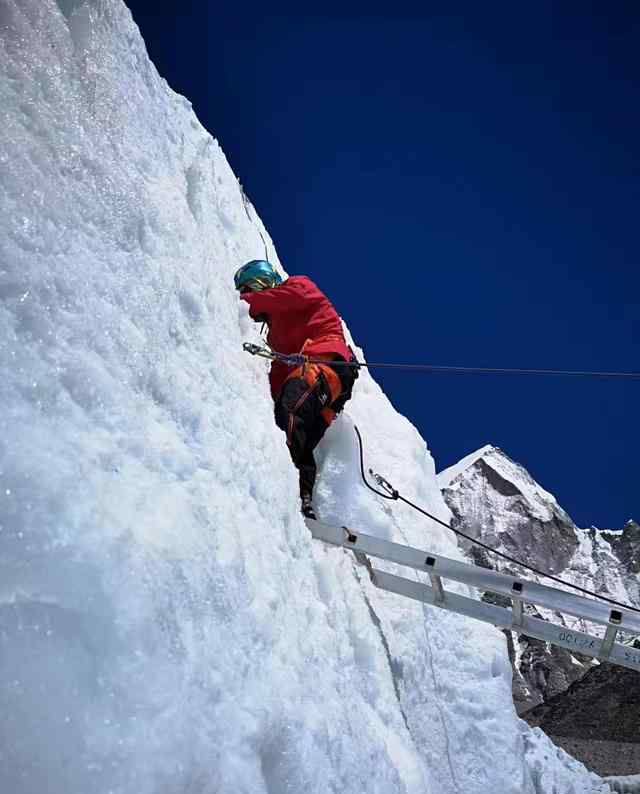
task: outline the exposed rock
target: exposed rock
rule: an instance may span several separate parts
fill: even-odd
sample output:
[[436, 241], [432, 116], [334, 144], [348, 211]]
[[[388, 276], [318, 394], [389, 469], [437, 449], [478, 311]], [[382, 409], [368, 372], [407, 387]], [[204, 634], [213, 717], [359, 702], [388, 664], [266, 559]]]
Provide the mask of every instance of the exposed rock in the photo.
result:
[[640, 773], [640, 673], [623, 668], [603, 663], [588, 671], [581, 679], [572, 683], [566, 691], [560, 693], [522, 715], [529, 725], [541, 728], [559, 745], [600, 775], [627, 775]]

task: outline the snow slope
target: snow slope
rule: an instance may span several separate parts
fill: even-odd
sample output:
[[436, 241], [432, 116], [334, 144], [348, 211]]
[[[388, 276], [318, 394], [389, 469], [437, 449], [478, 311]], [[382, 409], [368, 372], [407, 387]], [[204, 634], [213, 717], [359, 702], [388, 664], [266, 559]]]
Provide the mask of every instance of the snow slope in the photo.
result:
[[[150, 63], [137, 28], [121, 0], [1, 0], [0, 5], [0, 298], [0, 791], [15, 794], [153, 793], [414, 792], [449, 794], [605, 791], [602, 782], [515, 717], [504, 638], [499, 631], [375, 591], [345, 552], [312, 541], [298, 513], [296, 476], [272, 414], [264, 363], [241, 353], [242, 340], [257, 340], [257, 330], [233, 291], [232, 274], [241, 262], [263, 253], [263, 234], [274, 262], [273, 244], [241, 190], [217, 143], [198, 123], [187, 100], [172, 92]], [[378, 502], [359, 482], [353, 422], [364, 432], [368, 461], [434, 513], [448, 519], [425, 443], [364, 372], [353, 400], [322, 444], [318, 506], [324, 519], [345, 521], [387, 538], [419, 545], [425, 526], [408, 508]], [[433, 551], [458, 556], [455, 539], [436, 526], [429, 529]]]

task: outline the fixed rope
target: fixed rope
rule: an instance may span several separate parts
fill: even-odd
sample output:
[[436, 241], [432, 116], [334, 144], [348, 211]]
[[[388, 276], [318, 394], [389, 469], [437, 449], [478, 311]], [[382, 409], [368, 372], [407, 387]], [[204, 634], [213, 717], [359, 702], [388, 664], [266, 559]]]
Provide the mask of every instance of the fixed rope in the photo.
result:
[[640, 613], [640, 609], [613, 599], [577, 585], [547, 572], [538, 569], [524, 562], [499, 551], [459, 530], [402, 496], [385, 478], [369, 469], [369, 474], [374, 478], [376, 482], [385, 492], [380, 491], [373, 487], [366, 479], [364, 467], [363, 442], [358, 427], [353, 425], [358, 439], [359, 447], [361, 474], [364, 484], [372, 491], [385, 499], [401, 501], [450, 531], [493, 554], [540, 576], [616, 606], [632, 611]]
[[241, 183], [238, 183], [242, 201], [247, 217], [257, 230], [262, 240], [265, 251], [265, 259], [269, 260], [269, 254], [265, 238], [259, 226], [254, 218], [252, 218], [248, 207], [250, 203], [248, 198]]
[[[626, 379], [640, 379], [640, 373], [631, 372], [583, 371], [543, 369], [462, 367], [419, 364], [385, 363], [378, 362], [344, 361], [337, 360], [332, 362], [332, 366], [340, 366], [360, 368], [385, 368], [429, 372], [437, 374], [462, 374], [477, 375], [481, 374], [506, 375], [554, 376], [563, 376]], [[243, 343], [243, 349], [248, 353], [269, 359], [280, 361], [290, 366], [300, 366], [304, 364], [327, 363], [322, 360], [300, 354], [284, 354], [249, 343]]]

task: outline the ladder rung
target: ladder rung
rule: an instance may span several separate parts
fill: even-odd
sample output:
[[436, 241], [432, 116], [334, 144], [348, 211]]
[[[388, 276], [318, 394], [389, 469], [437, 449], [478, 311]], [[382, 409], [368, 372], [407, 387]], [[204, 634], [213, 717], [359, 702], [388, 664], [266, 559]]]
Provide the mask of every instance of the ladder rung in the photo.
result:
[[606, 660], [608, 659], [612, 649], [620, 623], [620, 612], [612, 609], [609, 624], [607, 627], [605, 635], [599, 655], [599, 658]]
[[430, 576], [431, 585], [435, 595], [435, 603], [439, 605], [443, 604], [445, 598], [445, 594], [443, 586], [440, 577], [432, 573]]
[[512, 624], [514, 629], [522, 625], [523, 617], [523, 603], [520, 599], [512, 598]]

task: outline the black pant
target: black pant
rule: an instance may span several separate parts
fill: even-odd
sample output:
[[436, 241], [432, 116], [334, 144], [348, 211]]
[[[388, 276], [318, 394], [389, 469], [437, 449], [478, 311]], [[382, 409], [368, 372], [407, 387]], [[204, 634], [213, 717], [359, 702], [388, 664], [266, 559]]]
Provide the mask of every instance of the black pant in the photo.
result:
[[[287, 442], [293, 462], [299, 471], [300, 494], [312, 495], [317, 471], [313, 451], [330, 425], [321, 412], [332, 404], [329, 388], [324, 377], [320, 376], [313, 385], [300, 377], [291, 378], [285, 382], [275, 402], [275, 415], [276, 423], [287, 435]], [[342, 394], [331, 406], [336, 412], [341, 410], [349, 397], [358, 371], [354, 367], [334, 367], [342, 384]]]

